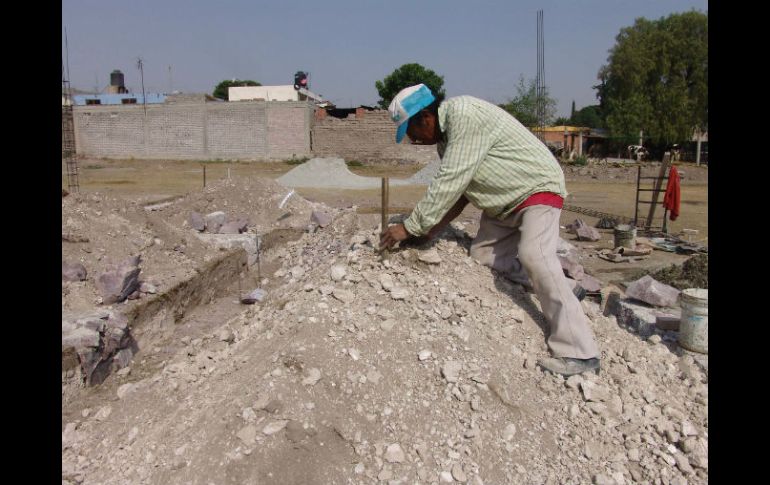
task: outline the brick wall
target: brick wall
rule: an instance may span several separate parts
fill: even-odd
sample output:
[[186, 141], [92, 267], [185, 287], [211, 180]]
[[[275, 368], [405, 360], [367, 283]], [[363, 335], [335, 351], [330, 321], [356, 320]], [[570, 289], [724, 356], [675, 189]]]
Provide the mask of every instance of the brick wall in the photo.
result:
[[263, 160], [310, 156], [310, 126], [312, 122], [312, 105], [306, 102], [271, 102], [249, 101], [234, 103], [198, 102], [146, 105], [146, 116], [142, 105], [95, 106], [78, 106], [74, 108], [76, 140], [78, 155], [89, 157], [128, 158]]
[[335, 156], [350, 160], [357, 160], [363, 162], [410, 162], [427, 163], [438, 157], [435, 146], [425, 146], [411, 145], [406, 138], [401, 144], [395, 144], [395, 125], [391, 120], [386, 110], [369, 111], [359, 108], [355, 115], [351, 114], [345, 120], [329, 116], [322, 110], [317, 111], [312, 130], [312, 141], [313, 153], [317, 156]]

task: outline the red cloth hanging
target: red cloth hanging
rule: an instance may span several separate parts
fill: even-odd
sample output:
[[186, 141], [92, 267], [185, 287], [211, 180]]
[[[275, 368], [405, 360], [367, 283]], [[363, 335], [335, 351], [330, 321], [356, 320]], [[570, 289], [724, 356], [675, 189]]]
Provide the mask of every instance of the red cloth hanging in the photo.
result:
[[680, 178], [677, 170], [675, 166], [672, 166], [670, 170], [664, 199], [663, 206], [670, 211], [669, 218], [671, 221], [675, 221], [679, 214], [681, 197], [680, 190]]

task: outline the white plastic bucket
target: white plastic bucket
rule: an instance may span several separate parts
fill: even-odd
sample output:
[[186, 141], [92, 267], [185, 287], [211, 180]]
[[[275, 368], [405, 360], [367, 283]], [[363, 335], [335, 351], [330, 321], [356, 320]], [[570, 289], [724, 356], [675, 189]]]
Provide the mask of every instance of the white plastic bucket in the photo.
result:
[[691, 351], [708, 354], [708, 289], [685, 289], [680, 293], [681, 314], [681, 318], [678, 341], [681, 347]]

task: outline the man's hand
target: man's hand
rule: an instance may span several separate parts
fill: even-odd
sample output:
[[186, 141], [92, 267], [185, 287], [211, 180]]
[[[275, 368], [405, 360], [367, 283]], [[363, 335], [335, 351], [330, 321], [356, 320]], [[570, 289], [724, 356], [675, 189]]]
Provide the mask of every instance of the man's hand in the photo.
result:
[[399, 242], [407, 239], [411, 235], [406, 230], [404, 224], [394, 224], [396, 225], [389, 226], [385, 232], [381, 235], [380, 246], [380, 250], [387, 249]]

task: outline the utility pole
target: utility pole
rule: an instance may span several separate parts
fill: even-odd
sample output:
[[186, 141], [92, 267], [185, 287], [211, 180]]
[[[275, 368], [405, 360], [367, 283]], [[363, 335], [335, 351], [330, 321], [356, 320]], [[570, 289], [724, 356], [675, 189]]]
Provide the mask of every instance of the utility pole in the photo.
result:
[[140, 71], [143, 101], [144, 114], [146, 118], [146, 98], [143, 77], [143, 60], [139, 56], [137, 59], [137, 66]]
[[543, 26], [543, 10], [537, 11], [537, 64], [536, 87], [536, 111], [538, 127], [537, 128], [537, 136], [541, 142], [545, 143], [545, 133], [544, 135], [546, 109], [545, 96], [546, 92], [545, 85], [544, 62], [544, 49]]

